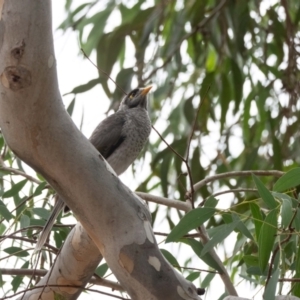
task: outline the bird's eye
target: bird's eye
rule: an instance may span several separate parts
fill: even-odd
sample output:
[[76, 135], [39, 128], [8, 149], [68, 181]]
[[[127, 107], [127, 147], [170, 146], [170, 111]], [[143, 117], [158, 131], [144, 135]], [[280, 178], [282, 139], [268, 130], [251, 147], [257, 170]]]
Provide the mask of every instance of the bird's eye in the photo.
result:
[[136, 96], [137, 92], [135, 89], [134, 91], [133, 91], [129, 94], [129, 98], [132, 99]]

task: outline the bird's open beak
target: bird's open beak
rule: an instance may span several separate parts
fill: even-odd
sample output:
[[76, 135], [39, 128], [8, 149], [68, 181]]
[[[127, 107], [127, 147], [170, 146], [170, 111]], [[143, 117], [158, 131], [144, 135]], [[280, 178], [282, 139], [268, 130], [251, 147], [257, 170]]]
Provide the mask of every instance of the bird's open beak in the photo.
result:
[[141, 95], [147, 95], [148, 93], [152, 88], [152, 86], [149, 86], [147, 87], [143, 89], [142, 88]]

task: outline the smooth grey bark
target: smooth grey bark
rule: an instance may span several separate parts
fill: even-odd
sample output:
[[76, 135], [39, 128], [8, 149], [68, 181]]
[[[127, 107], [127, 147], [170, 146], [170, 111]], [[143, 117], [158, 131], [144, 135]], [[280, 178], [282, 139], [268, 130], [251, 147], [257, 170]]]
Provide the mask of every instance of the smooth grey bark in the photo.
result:
[[51, 2], [47, 0], [40, 1], [20, 0], [0, 1], [0, 127], [8, 145], [16, 155], [43, 175], [73, 211], [107, 262], [110, 268], [132, 299], [200, 299], [194, 286], [183, 278], [164, 258], [159, 250], [150, 225], [150, 214], [142, 202], [125, 186], [120, 181], [98, 152], [78, 130], [64, 109], [58, 87], [51, 27]]

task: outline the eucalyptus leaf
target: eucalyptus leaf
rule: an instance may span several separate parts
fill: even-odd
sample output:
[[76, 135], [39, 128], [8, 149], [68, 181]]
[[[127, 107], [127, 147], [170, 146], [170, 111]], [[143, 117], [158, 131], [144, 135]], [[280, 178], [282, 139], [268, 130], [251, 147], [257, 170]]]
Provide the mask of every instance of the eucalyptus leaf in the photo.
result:
[[176, 241], [182, 237], [184, 235], [193, 229], [195, 229], [199, 226], [201, 225], [213, 216], [215, 212], [215, 208], [208, 208], [204, 207], [202, 208], [198, 208], [191, 211], [186, 214], [180, 221], [172, 230], [168, 236], [166, 240], [166, 243], [174, 241]]
[[264, 185], [258, 177], [253, 174], [252, 175], [253, 179], [257, 187], [259, 193], [262, 199], [269, 208], [272, 209], [276, 208], [278, 205], [271, 193]]
[[274, 191], [281, 192], [290, 189], [299, 185], [300, 185], [300, 168], [294, 168], [289, 171], [277, 180], [273, 187]]
[[258, 254], [259, 260], [259, 266], [261, 271], [264, 272], [268, 264], [269, 259], [275, 242], [277, 230], [277, 215], [278, 211], [276, 209], [274, 210], [273, 210], [267, 215], [261, 228], [261, 233], [260, 231], [258, 242], [259, 250]]

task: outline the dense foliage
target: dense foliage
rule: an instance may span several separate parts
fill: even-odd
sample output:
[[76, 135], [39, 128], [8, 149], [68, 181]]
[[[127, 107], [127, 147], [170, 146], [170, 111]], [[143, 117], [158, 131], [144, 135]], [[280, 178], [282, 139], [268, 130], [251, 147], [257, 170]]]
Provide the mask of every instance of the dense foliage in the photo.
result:
[[[254, 287], [261, 287], [268, 282], [266, 293], [272, 298], [276, 291], [300, 296], [300, 285], [296, 283], [282, 283], [287, 278], [300, 278], [300, 254], [299, 250], [300, 208], [297, 187], [300, 183], [300, 151], [299, 126], [300, 104], [298, 100], [300, 92], [299, 52], [300, 48], [300, 2], [296, 0], [250, 1], [229, 0], [125, 1], [118, 0], [92, 1], [76, 6], [71, 0], [67, 0], [65, 5], [67, 16], [60, 29], [77, 31], [81, 46], [86, 56], [95, 54], [100, 76], [73, 88], [72, 94], [83, 93], [99, 84], [111, 102], [109, 110], [116, 110], [123, 95], [122, 89], [127, 91], [136, 86], [154, 85], [154, 91], [150, 101], [151, 117], [154, 127], [166, 141], [157, 135], [154, 142], [149, 143], [140, 159], [150, 163], [151, 171], [137, 190], [181, 201], [190, 199], [197, 208], [184, 216], [182, 212], [160, 205], [152, 206], [154, 228], [159, 229], [155, 216], [161, 213], [168, 222], [170, 234], [166, 242], [174, 241], [190, 245], [193, 253], [205, 261], [208, 270], [219, 271], [218, 267], [208, 253], [210, 249], [224, 243], [225, 239], [233, 236], [234, 244], [229, 252], [225, 247], [224, 265], [230, 271], [232, 282], [247, 281]], [[24, 268], [29, 266], [28, 240], [35, 232], [34, 226], [42, 225], [49, 214], [50, 207], [46, 200], [52, 192], [43, 180], [33, 175], [35, 179], [24, 175], [29, 170], [7, 148], [1, 136], [0, 147], [2, 163], [0, 189], [0, 213], [1, 217], [0, 232], [3, 236], [16, 231], [13, 241], [2, 240], [1, 252], [18, 257], [17, 266]], [[184, 274], [198, 286], [213, 286], [216, 274], [181, 269]], [[211, 240], [207, 243], [202, 243], [192, 237], [181, 237], [204, 223]], [[60, 227], [53, 232], [56, 247], [60, 246], [67, 233], [67, 227]], [[203, 183], [200, 189], [190, 187], [214, 174], [225, 174], [220, 178], [216, 177]], [[23, 280], [19, 275], [12, 280], [12, 288], [15, 292]], [[165, 256], [174, 264], [178, 264], [175, 257], [164, 249]], [[185, 267], [196, 267], [189, 256], [185, 262]], [[41, 194], [45, 198], [42, 207], [36, 205], [35, 199], [41, 199]], [[111, 74], [121, 89], [111, 82], [106, 74]], [[20, 181], [15, 181], [15, 176], [19, 171], [24, 178]], [[174, 213], [181, 218], [180, 223], [174, 222]], [[255, 172], [241, 173], [248, 170], [261, 170], [265, 172]], [[232, 193], [217, 196], [219, 191]], [[289, 172], [278, 180], [283, 173], [278, 171]], [[225, 291], [220, 289], [219, 297]]]

